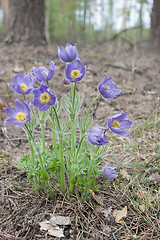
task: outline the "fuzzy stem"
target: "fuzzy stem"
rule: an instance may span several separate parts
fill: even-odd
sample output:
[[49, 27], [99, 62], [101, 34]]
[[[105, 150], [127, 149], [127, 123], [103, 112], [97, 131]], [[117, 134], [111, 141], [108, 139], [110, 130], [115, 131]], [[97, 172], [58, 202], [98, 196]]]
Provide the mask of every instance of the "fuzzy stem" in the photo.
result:
[[[35, 161], [34, 150], [32, 144], [32, 142], [30, 141], [32, 141], [29, 135], [28, 136], [30, 147], [31, 154], [32, 160], [33, 169], [34, 167], [35, 169]], [[35, 190], [36, 194], [38, 194], [39, 190], [38, 192], [38, 183], [37, 176], [34, 176], [33, 179]]]
[[85, 128], [88, 117], [89, 113], [91, 109], [91, 108], [95, 102], [101, 95], [100, 93], [92, 102], [89, 107], [85, 118], [84, 124], [84, 128]]
[[24, 101], [26, 101], [26, 95], [23, 94]]
[[[58, 151], [57, 150], [56, 138], [56, 134], [54, 130], [52, 130], [53, 144], [54, 148], [54, 152]], [[52, 121], [52, 126], [54, 123], [54, 119], [53, 114], [52, 110], [53, 112], [53, 108], [52, 106], [51, 111], [50, 117]], [[56, 112], [55, 108], [54, 111]]]
[[60, 155], [60, 172], [61, 186], [61, 190], [64, 195], [66, 189], [65, 176], [65, 167], [63, 153], [63, 136], [61, 132], [61, 128], [58, 117], [56, 110], [53, 105], [53, 108], [55, 115], [59, 130], [58, 137], [59, 135], [59, 143], [60, 149], [59, 147]]
[[61, 173], [60, 171], [61, 186], [61, 190], [64, 195], [66, 189], [65, 178], [65, 168], [63, 154], [63, 139], [59, 134], [59, 138], [60, 152], [60, 165]]
[[[71, 158], [73, 159], [73, 163], [72, 161], [71, 165], [76, 162], [76, 159], [74, 157], [75, 144], [76, 130], [75, 113], [75, 98], [76, 82], [73, 86], [73, 83], [71, 83], [72, 97], [72, 111], [70, 116], [71, 120], [71, 127], [72, 131], [71, 142]], [[70, 194], [73, 194], [74, 186], [74, 173], [71, 173], [71, 175], [69, 181], [69, 190]]]
[[75, 120], [72, 120], [71, 123], [72, 134], [71, 143], [71, 155], [73, 158], [75, 146], [75, 139], [76, 129], [76, 125]]
[[75, 137], [76, 131], [75, 116], [75, 97], [76, 83], [74, 84], [75, 85], [71, 84], [72, 94], [72, 112], [70, 118], [71, 116], [71, 125], [72, 133], [71, 148], [71, 156], [73, 157], [75, 145]]
[[41, 112], [43, 113], [39, 112], [40, 118], [40, 122], [41, 126], [42, 138], [43, 150], [45, 153], [45, 127], [44, 124], [45, 126], [44, 122], [45, 112]]
[[87, 196], [90, 185], [90, 179], [93, 167], [94, 161], [94, 159], [92, 155], [91, 156], [90, 164], [87, 177], [86, 182], [86, 186], [82, 196], [82, 202], [84, 202]]
[[56, 135], [54, 129], [52, 132], [53, 142], [54, 148], [54, 152], [58, 151], [57, 150], [56, 141]]
[[[44, 173], [45, 177], [49, 178], [48, 177], [48, 175], [44, 166], [41, 154], [37, 149], [37, 147], [34, 139], [30, 130], [26, 124], [24, 127], [24, 128], [27, 132], [30, 139], [32, 139], [33, 143], [36, 148], [37, 153], [39, 158], [41, 168], [43, 173]], [[53, 190], [50, 184], [48, 178], [45, 182], [47, 187], [47, 190], [51, 198], [54, 199]]]

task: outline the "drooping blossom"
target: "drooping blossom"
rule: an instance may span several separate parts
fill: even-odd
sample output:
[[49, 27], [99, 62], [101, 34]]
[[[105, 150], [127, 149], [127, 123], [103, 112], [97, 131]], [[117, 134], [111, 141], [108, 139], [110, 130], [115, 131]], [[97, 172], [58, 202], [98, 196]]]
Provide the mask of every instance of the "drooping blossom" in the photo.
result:
[[30, 112], [29, 107], [26, 101], [23, 102], [23, 105], [17, 98], [15, 101], [15, 109], [11, 108], [12, 107], [7, 107], [6, 109], [6, 113], [10, 118], [7, 119], [3, 122], [5, 123], [17, 126], [17, 127], [21, 127], [22, 126], [28, 122], [29, 122], [31, 118], [30, 116]]
[[61, 46], [59, 47], [58, 48], [58, 53], [59, 57], [61, 60], [61, 61], [65, 62], [69, 62], [75, 60], [77, 57], [77, 49], [76, 45], [74, 46], [70, 45], [72, 44], [67, 43], [65, 48]]
[[70, 63], [67, 63], [66, 66], [65, 70], [66, 78], [63, 80], [71, 82], [76, 82], [81, 81], [81, 80], [85, 75], [86, 69], [88, 68], [85, 64], [84, 68], [81, 61], [78, 57], [74, 62], [74, 64]]
[[104, 167], [104, 176], [107, 178], [112, 179], [117, 177], [118, 175], [115, 170], [115, 168], [109, 167], [105, 166], [107, 167]]
[[13, 85], [12, 85], [9, 83], [6, 84], [9, 86], [17, 93], [26, 95], [30, 93], [32, 90], [34, 86], [35, 82], [35, 78], [32, 79], [27, 72], [25, 75], [21, 73], [19, 73], [13, 77]]
[[120, 135], [129, 136], [129, 133], [123, 129], [130, 127], [132, 124], [132, 122], [128, 120], [124, 120], [125, 116], [126, 118], [127, 112], [125, 112], [125, 113], [113, 115], [108, 121], [108, 126], [112, 132], [113, 132]]
[[54, 105], [54, 104], [58, 103], [57, 99], [54, 93], [47, 85], [42, 84], [41, 83], [40, 88], [37, 88], [33, 90], [34, 98], [32, 102], [31, 101], [30, 106], [34, 106], [39, 108], [40, 111], [47, 111], [49, 107]]
[[90, 131], [88, 135], [88, 140], [91, 144], [96, 145], [104, 145], [108, 143], [107, 141], [108, 137], [106, 136], [102, 130], [108, 130], [104, 128], [99, 126], [95, 126], [97, 127], [93, 127]]
[[55, 65], [53, 61], [52, 60], [49, 64], [49, 70], [45, 67], [42, 66], [38, 68], [36, 67], [34, 67], [32, 68], [33, 72], [33, 77], [34, 75], [36, 79], [40, 82], [49, 81], [53, 78], [55, 70]]
[[117, 84], [118, 83], [112, 82], [111, 83], [112, 77], [109, 77], [108, 80], [105, 76], [104, 79], [100, 84], [99, 83], [98, 89], [101, 94], [104, 98], [116, 98], [117, 96], [118, 95], [122, 93], [122, 91], [118, 89], [115, 89], [115, 88]]

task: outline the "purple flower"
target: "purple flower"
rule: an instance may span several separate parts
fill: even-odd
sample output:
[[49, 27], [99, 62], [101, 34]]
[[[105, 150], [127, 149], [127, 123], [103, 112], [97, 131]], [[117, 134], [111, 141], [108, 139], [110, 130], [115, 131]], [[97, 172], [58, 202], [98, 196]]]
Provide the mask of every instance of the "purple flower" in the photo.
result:
[[100, 84], [99, 83], [98, 89], [101, 94], [104, 98], [116, 98], [117, 96], [118, 95], [122, 93], [122, 91], [118, 89], [115, 89], [115, 88], [117, 84], [115, 82], [111, 82], [112, 78], [113, 77], [109, 77], [108, 80], [105, 76], [104, 79]]
[[39, 82], [49, 81], [53, 78], [55, 70], [55, 65], [53, 61], [51, 61], [49, 65], [49, 70], [43, 66], [38, 68], [36, 67], [31, 68], [33, 69], [33, 77], [34, 75]]
[[61, 60], [61, 61], [65, 62], [69, 62], [76, 59], [77, 57], [77, 49], [76, 45], [74, 46], [70, 45], [72, 44], [67, 43], [65, 48], [65, 50], [62, 46], [58, 47], [58, 53], [59, 57]]
[[23, 105], [17, 98], [15, 101], [15, 111], [13, 108], [9, 107], [6, 108], [6, 113], [10, 118], [5, 120], [4, 123], [5, 123], [17, 126], [17, 127], [21, 127], [22, 126], [28, 122], [29, 122], [31, 118], [29, 113], [30, 113], [29, 107], [26, 101], [23, 102]]
[[71, 82], [76, 82], [81, 80], [85, 75], [86, 69], [89, 68], [85, 65], [83, 68], [81, 60], [78, 57], [74, 62], [74, 64], [68, 63], [67, 62], [65, 70], [66, 78], [63, 80]]
[[17, 93], [26, 95], [30, 93], [34, 86], [35, 82], [35, 78], [34, 77], [32, 81], [32, 79], [27, 72], [25, 75], [21, 73], [19, 73], [13, 77], [13, 86], [9, 83], [6, 84], [9, 86]]
[[54, 93], [47, 85], [42, 84], [41, 83], [40, 88], [37, 88], [33, 90], [34, 98], [32, 102], [31, 101], [30, 106], [34, 106], [39, 108], [40, 111], [46, 111], [49, 107], [54, 105], [54, 104], [58, 103], [57, 99]]
[[115, 133], [120, 135], [129, 136], [129, 133], [123, 129], [130, 127], [132, 124], [132, 122], [128, 120], [124, 120], [125, 116], [126, 118], [127, 112], [125, 112], [125, 113], [113, 115], [108, 121], [108, 125], [111, 131]]
[[107, 179], [108, 178], [112, 179], [117, 177], [118, 176], [115, 170], [115, 168], [109, 167], [104, 167], [104, 175]]
[[104, 130], [108, 130], [104, 128], [99, 126], [95, 126], [97, 127], [93, 127], [90, 131], [88, 135], [88, 140], [91, 144], [96, 145], [104, 145], [108, 143], [107, 141], [108, 137], [101, 131]]

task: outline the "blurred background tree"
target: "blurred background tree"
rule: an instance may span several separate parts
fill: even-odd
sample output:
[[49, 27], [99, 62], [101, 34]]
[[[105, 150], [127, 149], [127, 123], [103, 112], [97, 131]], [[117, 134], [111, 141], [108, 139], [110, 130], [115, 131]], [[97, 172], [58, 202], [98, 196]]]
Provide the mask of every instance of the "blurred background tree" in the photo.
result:
[[35, 45], [44, 44], [46, 41], [46, 37], [48, 42], [57, 42], [62, 44], [66, 42], [90, 43], [103, 42], [110, 40], [119, 41], [121, 44], [128, 43], [130, 47], [134, 45], [135, 41], [138, 43], [143, 44], [150, 38], [153, 44], [157, 49], [160, 45], [160, 0], [79, 0], [1, 0], [3, 20], [3, 24], [0, 23], [0, 33], [6, 32], [6, 42], [9, 43], [15, 42], [27, 45], [31, 44]]
[[[44, 0], [9, 0], [9, 2], [5, 0], [1, 2], [4, 8], [5, 6], [5, 11], [6, 17], [5, 22], [5, 26], [7, 26], [8, 32], [5, 42], [10, 44], [11, 43], [21, 43], [25, 45], [32, 45], [30, 44], [37, 45], [43, 44], [46, 42], [45, 37], [45, 17]], [[8, 12], [8, 8], [9, 10], [9, 15]]]
[[151, 17], [151, 43], [153, 47], [154, 45], [154, 49], [158, 49], [160, 52], [160, 0], [154, 0], [153, 5], [153, 7]]

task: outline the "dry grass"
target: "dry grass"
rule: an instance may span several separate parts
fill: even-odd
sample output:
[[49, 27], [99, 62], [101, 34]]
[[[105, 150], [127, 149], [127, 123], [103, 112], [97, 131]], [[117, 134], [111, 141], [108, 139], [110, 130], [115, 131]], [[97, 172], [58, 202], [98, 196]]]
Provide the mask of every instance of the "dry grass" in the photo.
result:
[[[102, 177], [97, 180], [100, 185], [100, 189], [95, 193], [99, 200], [92, 197], [82, 205], [80, 201], [80, 197], [78, 192], [74, 198], [69, 198], [67, 194], [64, 198], [57, 190], [56, 202], [50, 201], [42, 190], [39, 196], [35, 195], [34, 191], [29, 185], [25, 172], [20, 172], [14, 168], [9, 168], [2, 174], [0, 179], [1, 187], [1, 195], [0, 210], [1, 214], [0, 221], [0, 235], [2, 240], [15, 239], [56, 239], [40, 231], [38, 222], [48, 219], [50, 214], [54, 213], [60, 215], [70, 216], [72, 225], [67, 229], [63, 229], [67, 239], [104, 239], [108, 240], [115, 239], [119, 240], [122, 239], [128, 240], [132, 239], [143, 240], [158, 240], [160, 236], [159, 233], [160, 222], [159, 209], [160, 204], [159, 191], [159, 180], [150, 180], [148, 177], [155, 173], [159, 173], [160, 150], [158, 144], [159, 136], [158, 132], [160, 125], [157, 121], [154, 126], [152, 121], [148, 121], [146, 125], [137, 126], [132, 132], [133, 137], [129, 142], [124, 140], [112, 139], [111, 147], [106, 154], [105, 158], [110, 160], [110, 164], [116, 165], [120, 176], [115, 180], [110, 182], [106, 191], [105, 179]], [[128, 210], [127, 215], [122, 224], [116, 223], [113, 215], [113, 211], [122, 209], [125, 205]], [[105, 210], [111, 208], [111, 213], [106, 217], [101, 210]], [[124, 176], [120, 171], [126, 167], [128, 175]], [[145, 204], [145, 210], [143, 211], [138, 207]], [[103, 207], [98, 203], [103, 202]], [[139, 136], [141, 142], [138, 141]]]

